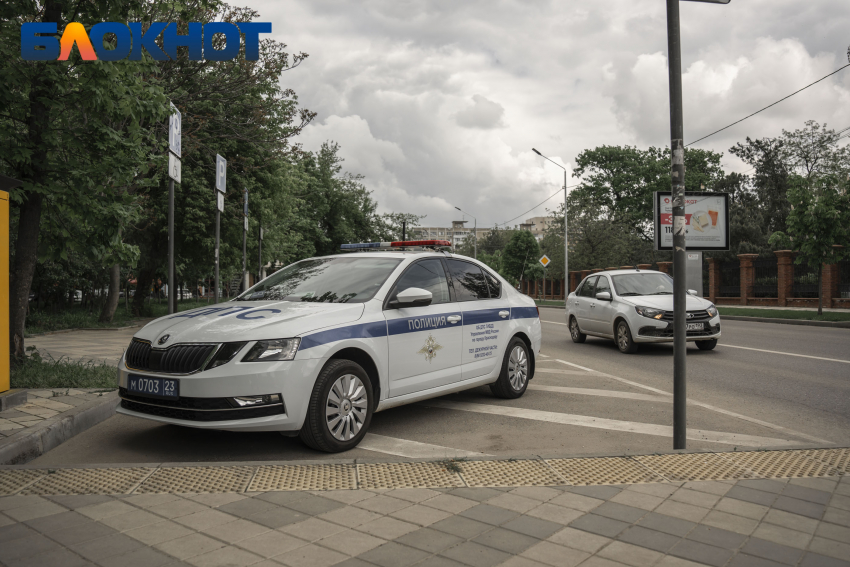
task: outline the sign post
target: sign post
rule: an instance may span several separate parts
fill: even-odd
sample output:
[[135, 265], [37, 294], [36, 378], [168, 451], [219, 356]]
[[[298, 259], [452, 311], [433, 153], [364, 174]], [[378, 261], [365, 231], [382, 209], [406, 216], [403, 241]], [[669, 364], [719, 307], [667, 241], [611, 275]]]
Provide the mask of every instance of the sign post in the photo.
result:
[[544, 271], [543, 276], [543, 297], [545, 300], [546, 292], [546, 268], [551, 261], [545, 253], [539, 260], [539, 262], [543, 267]]
[[216, 206], [215, 245], [214, 302], [218, 304], [220, 293], [220, 285], [219, 272], [220, 266], [219, 262], [220, 250], [220, 218], [221, 214], [224, 210], [224, 195], [226, 191], [226, 168], [227, 162], [223, 157], [217, 154], [216, 157], [216, 179], [215, 184]]
[[262, 246], [263, 238], [264, 234], [263, 229], [261, 224], [259, 228], [258, 241], [258, 281], [262, 280], [263, 278]]
[[172, 113], [169, 118], [169, 140], [168, 173], [170, 180], [169, 185], [168, 218], [168, 308], [169, 315], [175, 313], [177, 309], [176, 296], [177, 291], [175, 271], [174, 243], [175, 239], [174, 228], [174, 182], [181, 183], [181, 145], [182, 115], [173, 103], [171, 104]]
[[246, 187], [243, 191], [243, 251], [242, 274], [242, 291], [247, 290], [248, 286], [247, 261], [247, 243], [248, 221], [248, 203], [249, 195]]

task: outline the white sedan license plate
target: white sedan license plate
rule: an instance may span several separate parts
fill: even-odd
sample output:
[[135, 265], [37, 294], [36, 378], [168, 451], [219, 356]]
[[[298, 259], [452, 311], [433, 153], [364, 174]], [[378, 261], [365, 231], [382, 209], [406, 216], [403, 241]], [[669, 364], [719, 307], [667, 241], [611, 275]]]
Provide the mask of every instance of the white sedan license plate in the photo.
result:
[[704, 330], [704, 328], [703, 323], [686, 323], [686, 331], [700, 331]]
[[174, 399], [179, 398], [179, 380], [154, 377], [145, 377], [132, 374], [128, 376], [128, 391], [147, 396]]

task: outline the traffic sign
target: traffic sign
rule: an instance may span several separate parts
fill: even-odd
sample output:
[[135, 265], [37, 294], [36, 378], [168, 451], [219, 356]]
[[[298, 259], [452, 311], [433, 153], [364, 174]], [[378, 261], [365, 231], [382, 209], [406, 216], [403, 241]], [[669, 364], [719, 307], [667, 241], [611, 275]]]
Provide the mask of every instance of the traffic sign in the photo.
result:
[[539, 260], [539, 261], [545, 269], [548, 265], [551, 261], [548, 257], [547, 255], [543, 255]]
[[178, 183], [181, 183], [181, 160], [173, 154], [169, 152], [168, 161], [168, 174], [171, 179]]
[[216, 190], [222, 193], [226, 193], [226, 171], [227, 161], [221, 156], [217, 154], [216, 157], [216, 179], [215, 184]]
[[171, 107], [172, 113], [169, 118], [169, 151], [178, 157], [181, 157], [181, 149], [182, 115], [174, 104], [171, 102]]
[[216, 194], [217, 206], [218, 211], [223, 212], [224, 212], [224, 193], [218, 192], [217, 190]]

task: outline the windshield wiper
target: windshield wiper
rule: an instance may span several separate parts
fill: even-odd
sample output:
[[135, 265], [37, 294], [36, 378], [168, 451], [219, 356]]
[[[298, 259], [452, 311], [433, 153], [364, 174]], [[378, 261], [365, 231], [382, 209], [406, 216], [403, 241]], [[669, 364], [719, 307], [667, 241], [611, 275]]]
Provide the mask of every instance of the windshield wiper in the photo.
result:
[[673, 293], [674, 292], [666, 291], [660, 291], [662, 292], [657, 292], [650, 295], [668, 295], [668, 294], [672, 295]]
[[644, 295], [639, 293], [633, 292], [626, 292], [624, 293], [619, 293], [619, 296], [623, 297], [624, 296], [639, 296]]

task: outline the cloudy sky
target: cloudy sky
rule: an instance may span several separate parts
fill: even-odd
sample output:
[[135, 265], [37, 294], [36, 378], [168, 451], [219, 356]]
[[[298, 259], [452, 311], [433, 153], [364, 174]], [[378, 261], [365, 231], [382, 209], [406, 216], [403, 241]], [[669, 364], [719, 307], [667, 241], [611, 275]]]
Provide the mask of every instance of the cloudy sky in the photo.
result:
[[[479, 226], [505, 222], [554, 194], [562, 184], [562, 171], [531, 152], [532, 146], [572, 171], [577, 153], [601, 145], [668, 146], [669, 128], [665, 0], [568, 0], [556, 1], [443, 0], [253, 0], [249, 3], [273, 24], [274, 38], [311, 55], [302, 66], [283, 75], [284, 84], [295, 89], [302, 103], [319, 115], [297, 140], [308, 150], [316, 150], [326, 139], [339, 142], [346, 170], [363, 175], [381, 210], [427, 214], [422, 224], [443, 225], [459, 217], [455, 205], [477, 216]], [[850, 3], [846, 0], [733, 0], [728, 6], [681, 2], [686, 144], [736, 120], [847, 64], [850, 23]], [[799, 128], [810, 118], [838, 129], [850, 126], [850, 67], [785, 102], [696, 146], [722, 152], [727, 171], [747, 170], [727, 149], [747, 136], [764, 137]], [[523, 218], [541, 214], [561, 201], [556, 197]]]

